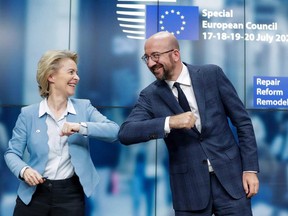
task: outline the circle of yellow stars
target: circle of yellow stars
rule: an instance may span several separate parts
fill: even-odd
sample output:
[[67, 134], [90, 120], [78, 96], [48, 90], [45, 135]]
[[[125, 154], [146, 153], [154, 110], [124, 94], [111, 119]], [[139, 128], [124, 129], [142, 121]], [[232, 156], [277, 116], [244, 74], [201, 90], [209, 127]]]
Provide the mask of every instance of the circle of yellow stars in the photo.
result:
[[182, 26], [181, 24], [180, 28], [181, 29], [179, 29], [174, 32], [169, 32], [171, 33], [175, 35], [175, 34], [180, 35], [178, 34], [182, 33], [180, 32], [185, 30], [186, 21], [184, 20], [185, 18], [181, 13], [180, 11], [176, 11], [176, 13], [173, 9], [169, 11], [165, 11], [165, 13], [164, 14], [160, 16], [160, 22], [159, 20], [160, 28], [163, 32], [164, 31], [166, 30], [164, 24], [165, 16], [169, 16], [171, 14], [176, 14], [180, 18]]

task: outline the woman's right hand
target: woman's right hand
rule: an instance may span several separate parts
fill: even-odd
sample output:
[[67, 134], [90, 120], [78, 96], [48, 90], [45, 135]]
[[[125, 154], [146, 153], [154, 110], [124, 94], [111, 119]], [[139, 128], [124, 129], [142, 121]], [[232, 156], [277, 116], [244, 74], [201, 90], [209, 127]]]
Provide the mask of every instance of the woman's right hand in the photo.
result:
[[26, 168], [23, 174], [23, 179], [24, 177], [25, 182], [31, 186], [33, 186], [44, 183], [45, 180], [42, 175], [41, 175], [35, 170], [30, 167]]

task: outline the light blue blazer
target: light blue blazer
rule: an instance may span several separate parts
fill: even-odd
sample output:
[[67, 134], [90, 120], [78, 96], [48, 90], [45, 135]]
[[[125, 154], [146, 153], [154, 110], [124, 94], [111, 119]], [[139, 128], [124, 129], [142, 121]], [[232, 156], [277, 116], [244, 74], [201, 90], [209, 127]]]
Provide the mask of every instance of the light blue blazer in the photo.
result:
[[[48, 158], [48, 140], [46, 120], [47, 114], [39, 117], [39, 103], [22, 108], [21, 112], [14, 127], [12, 137], [9, 142], [9, 146], [4, 155], [5, 160], [7, 165], [16, 177], [22, 180], [20, 183], [17, 194], [26, 205], [31, 201], [32, 196], [36, 189], [36, 186], [30, 186], [20, 178], [20, 172], [23, 167], [29, 166], [36, 170], [41, 174], [43, 174]], [[67, 122], [86, 122], [88, 127], [88, 135], [84, 136], [78, 133], [74, 134], [68, 137], [69, 151], [71, 157], [71, 161], [74, 167], [76, 174], [79, 176], [80, 182], [87, 197], [91, 195], [99, 181], [99, 177], [90, 156], [89, 143], [89, 138], [95, 138], [102, 141], [111, 142], [116, 141], [119, 127], [116, 123], [108, 119], [92, 106], [90, 100], [80, 99], [71, 99], [72, 103], [77, 114], [67, 114]], [[24, 154], [26, 146], [30, 157], [26, 160], [24, 158]]]

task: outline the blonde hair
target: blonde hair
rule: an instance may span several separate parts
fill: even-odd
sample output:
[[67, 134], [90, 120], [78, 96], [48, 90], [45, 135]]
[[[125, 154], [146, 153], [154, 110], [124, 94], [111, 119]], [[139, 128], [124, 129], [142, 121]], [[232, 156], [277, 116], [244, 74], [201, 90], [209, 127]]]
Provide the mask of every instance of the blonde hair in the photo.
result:
[[43, 54], [38, 63], [37, 73], [36, 77], [38, 85], [39, 93], [42, 98], [45, 98], [49, 96], [49, 84], [48, 77], [59, 69], [60, 65], [60, 63], [59, 65], [60, 60], [68, 58], [72, 60], [77, 64], [78, 58], [77, 52], [73, 52], [68, 50], [49, 50]]

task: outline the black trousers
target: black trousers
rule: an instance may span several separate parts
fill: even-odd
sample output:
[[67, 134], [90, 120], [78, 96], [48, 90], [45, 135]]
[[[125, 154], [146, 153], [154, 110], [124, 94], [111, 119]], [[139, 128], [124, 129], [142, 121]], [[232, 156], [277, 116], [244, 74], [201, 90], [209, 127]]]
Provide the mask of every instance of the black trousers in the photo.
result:
[[77, 176], [70, 177], [72, 178], [61, 180], [51, 180], [47, 179], [43, 184], [37, 186], [37, 188], [32, 198], [31, 202], [27, 205], [23, 203], [18, 196], [16, 200], [16, 205], [14, 211], [13, 216], [61, 216], [65, 215], [74, 216], [85, 216], [85, 199], [83, 189], [81, 185]]

